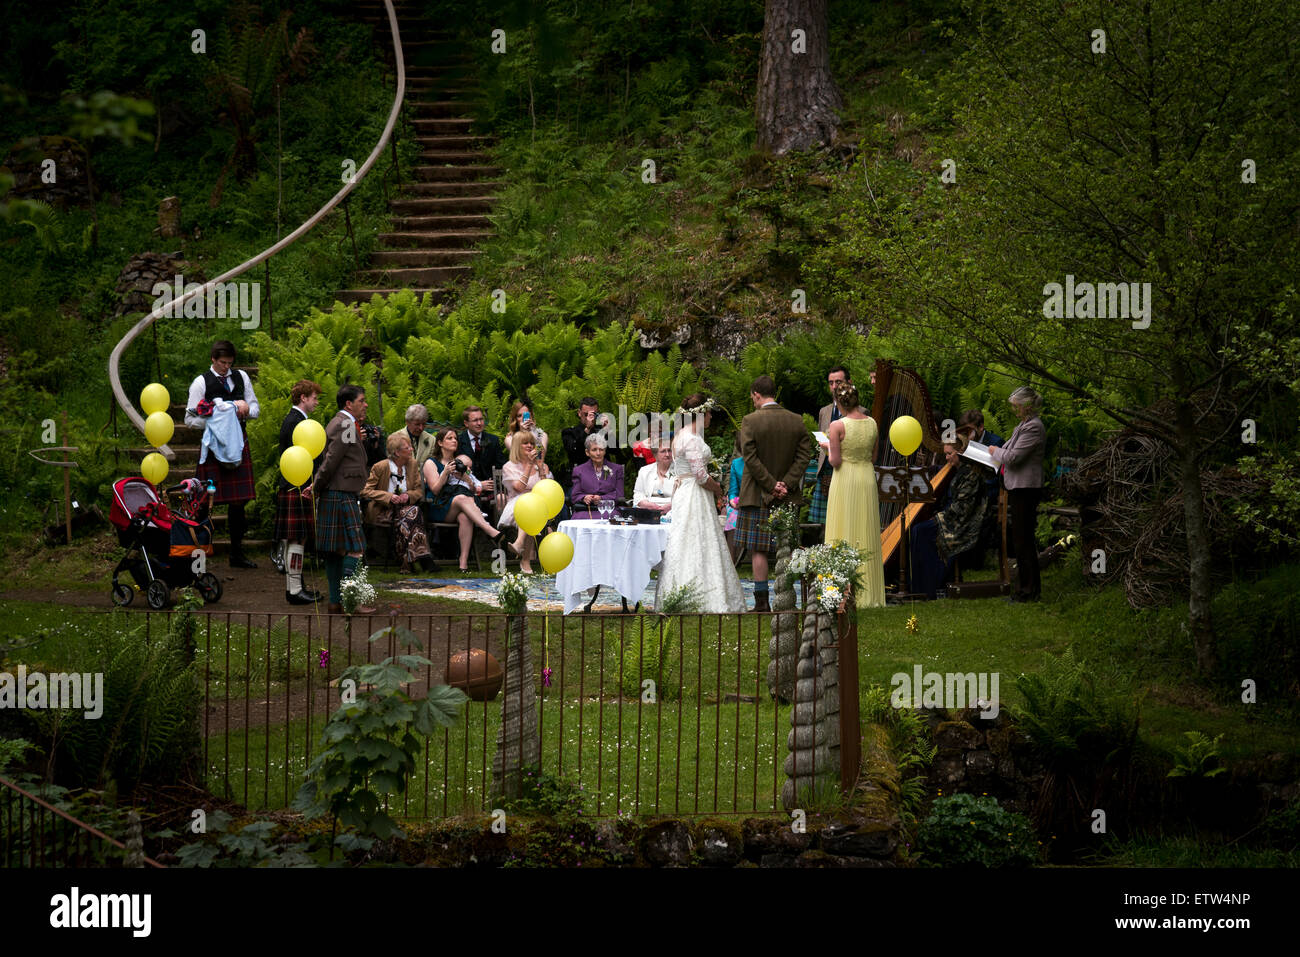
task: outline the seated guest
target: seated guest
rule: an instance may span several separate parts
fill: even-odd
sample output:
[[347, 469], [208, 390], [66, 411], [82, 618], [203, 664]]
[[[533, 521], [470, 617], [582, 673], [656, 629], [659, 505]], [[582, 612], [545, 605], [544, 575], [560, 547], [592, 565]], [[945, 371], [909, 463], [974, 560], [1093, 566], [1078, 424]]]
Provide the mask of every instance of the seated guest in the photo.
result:
[[468, 455], [457, 456], [459, 440], [453, 427], [442, 427], [435, 432], [436, 455], [427, 460], [422, 470], [427, 504], [426, 520], [431, 524], [455, 522], [458, 526], [459, 552], [459, 570], [466, 571], [475, 526], [481, 530], [496, 543], [504, 541], [504, 535], [492, 527], [478, 506], [476, 497], [482, 486], [472, 473], [472, 462]]
[[622, 465], [606, 463], [606, 441], [598, 431], [586, 436], [585, 447], [588, 461], [574, 469], [570, 500], [574, 508], [574, 519], [597, 519], [596, 506], [602, 500], [618, 500], [624, 493], [624, 469]]
[[531, 434], [536, 448], [541, 450], [541, 458], [545, 459], [548, 447], [549, 440], [546, 432], [539, 427], [532, 415], [530, 406], [527, 401], [516, 401], [511, 408], [507, 433], [503, 442], [508, 456], [512, 452], [514, 440], [521, 431]]
[[405, 428], [393, 434], [406, 436], [414, 451], [414, 463], [417, 470], [422, 470], [424, 463], [436, 453], [436, 444], [432, 433], [427, 431], [428, 413], [426, 407], [421, 404], [412, 404], [405, 412]]
[[654, 440], [655, 461], [640, 468], [636, 481], [632, 500], [636, 507], [656, 509], [664, 513], [670, 512], [675, 480], [670, 474], [672, 459], [671, 439], [663, 434]]
[[494, 487], [493, 469], [502, 467], [506, 461], [504, 448], [499, 437], [485, 431], [485, 411], [480, 407], [471, 405], [464, 410], [463, 421], [465, 428], [459, 435], [459, 454], [470, 456], [472, 473], [478, 481], [479, 506], [490, 514], [493, 510], [495, 494], [500, 491]]
[[953, 559], [972, 548], [978, 540], [988, 501], [984, 489], [984, 470], [959, 456], [967, 445], [967, 441], [960, 433], [953, 443], [944, 443], [945, 460], [953, 466], [945, 507], [932, 518], [912, 526], [911, 539], [912, 590], [933, 597], [946, 580]]
[[385, 441], [389, 457], [372, 466], [367, 482], [359, 494], [364, 506], [366, 524], [388, 526], [395, 537], [403, 571], [411, 570], [417, 565], [425, 571], [431, 570], [432, 562], [419, 503], [423, 500], [424, 490], [419, 471], [415, 466], [410, 441], [401, 433], [394, 433]]
[[[502, 529], [514, 524], [514, 508], [517, 498], [534, 487], [540, 481], [551, 476], [542, 458], [542, 451], [535, 442], [531, 433], [527, 431], [520, 431], [516, 436], [512, 449], [511, 458], [503, 469], [503, 483], [509, 497], [498, 525]], [[519, 529], [515, 541], [509, 546], [521, 560], [521, 571], [527, 574], [533, 573], [530, 565], [534, 550], [533, 538]]]

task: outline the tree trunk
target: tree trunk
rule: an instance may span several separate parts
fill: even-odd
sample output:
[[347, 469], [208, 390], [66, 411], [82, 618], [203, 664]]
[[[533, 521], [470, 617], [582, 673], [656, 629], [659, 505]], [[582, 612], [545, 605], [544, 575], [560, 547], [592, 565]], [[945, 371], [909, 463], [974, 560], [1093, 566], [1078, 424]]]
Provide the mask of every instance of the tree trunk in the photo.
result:
[[1211, 575], [1211, 553], [1200, 468], [1196, 454], [1198, 435], [1190, 403], [1184, 399], [1177, 404], [1175, 428], [1178, 442], [1179, 478], [1183, 502], [1189, 564], [1189, 622], [1198, 673], [1204, 676], [1214, 671], [1217, 666], [1217, 658], [1211, 611], [1212, 586]]
[[496, 750], [493, 760], [493, 791], [496, 796], [517, 797], [520, 791], [523, 769], [537, 767], [540, 752], [531, 642], [526, 633], [526, 619], [522, 614], [509, 618], [509, 647], [506, 660], [501, 723], [497, 733]]
[[766, 0], [764, 26], [756, 102], [757, 149], [775, 155], [830, 143], [838, 125], [837, 112], [843, 104], [830, 72], [826, 0]]

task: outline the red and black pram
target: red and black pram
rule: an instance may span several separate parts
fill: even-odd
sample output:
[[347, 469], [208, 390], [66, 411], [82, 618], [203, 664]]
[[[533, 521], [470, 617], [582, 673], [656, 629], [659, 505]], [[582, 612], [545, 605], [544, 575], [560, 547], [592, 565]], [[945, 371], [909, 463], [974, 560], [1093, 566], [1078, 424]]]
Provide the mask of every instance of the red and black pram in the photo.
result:
[[[119, 543], [129, 550], [113, 571], [112, 600], [119, 606], [130, 605], [137, 591], [143, 591], [149, 606], [156, 610], [168, 606], [171, 588], [194, 586], [207, 604], [221, 599], [222, 588], [218, 578], [205, 568], [213, 553], [213, 532], [209, 514], [209, 494], [203, 483], [196, 479], [187, 479], [166, 491], [175, 504], [173, 509], [160, 498], [154, 485], [142, 477], [126, 477], [114, 483], [110, 520], [117, 531]], [[123, 572], [128, 573], [134, 584], [119, 580]]]

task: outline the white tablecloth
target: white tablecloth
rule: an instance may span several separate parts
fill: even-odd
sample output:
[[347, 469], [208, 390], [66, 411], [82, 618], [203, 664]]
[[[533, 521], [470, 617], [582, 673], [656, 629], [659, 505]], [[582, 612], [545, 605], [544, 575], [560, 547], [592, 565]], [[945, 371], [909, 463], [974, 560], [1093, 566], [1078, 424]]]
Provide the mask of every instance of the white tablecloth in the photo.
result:
[[568, 520], [560, 523], [558, 530], [567, 534], [574, 543], [574, 560], [556, 576], [557, 589], [564, 600], [564, 614], [570, 613], [588, 600], [587, 590], [596, 585], [611, 586], [623, 597], [632, 602], [640, 600], [650, 580], [651, 569], [660, 562], [667, 545], [669, 526], [650, 524], [626, 525], [610, 525], [603, 521]]

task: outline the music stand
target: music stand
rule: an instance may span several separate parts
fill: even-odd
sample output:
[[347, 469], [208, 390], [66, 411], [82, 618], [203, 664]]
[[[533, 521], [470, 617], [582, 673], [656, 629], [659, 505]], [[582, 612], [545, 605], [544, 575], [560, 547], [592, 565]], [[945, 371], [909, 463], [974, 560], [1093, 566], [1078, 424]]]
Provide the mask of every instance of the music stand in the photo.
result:
[[903, 599], [917, 597], [910, 594], [910, 577], [908, 573], [908, 507], [913, 503], [932, 503], [937, 499], [924, 466], [879, 466], [875, 468], [878, 486], [878, 495], [881, 502], [903, 502], [899, 545], [900, 551], [899, 588], [896, 598]]

